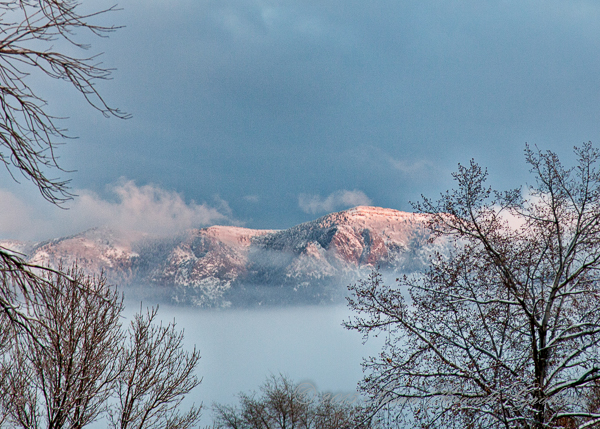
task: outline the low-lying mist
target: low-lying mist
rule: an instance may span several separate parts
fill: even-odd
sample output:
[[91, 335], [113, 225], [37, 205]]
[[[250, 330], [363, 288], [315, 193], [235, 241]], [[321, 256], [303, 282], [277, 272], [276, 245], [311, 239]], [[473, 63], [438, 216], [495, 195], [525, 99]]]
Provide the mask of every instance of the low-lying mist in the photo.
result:
[[[162, 304], [158, 314], [164, 322], [175, 320], [178, 328], [185, 330], [185, 346], [190, 351], [195, 345], [200, 351], [202, 356], [198, 368], [198, 376], [203, 378], [202, 382], [186, 400], [186, 404], [194, 402], [204, 404], [202, 425], [212, 424], [211, 403], [235, 404], [238, 393], [257, 390], [270, 374], [285, 374], [297, 382], [310, 381], [320, 392], [355, 393], [357, 383], [362, 377], [361, 358], [378, 353], [382, 345], [383, 339], [370, 340], [363, 346], [360, 334], [345, 330], [340, 324], [352, 314], [344, 305], [294, 306], [257, 308], [203, 309]], [[127, 307], [124, 323], [128, 323], [132, 315], [140, 310], [140, 305], [130, 302]]]
[[[336, 277], [307, 281], [274, 281], [270, 283], [250, 283], [236, 282], [230, 283], [214, 279], [205, 279], [202, 284], [194, 286], [167, 286], [131, 284], [121, 288], [126, 297], [133, 303], [145, 302], [150, 303], [160, 303], [177, 306], [183, 308], [202, 308], [206, 309], [231, 308], [245, 309], [271, 307], [312, 306], [343, 306], [347, 304], [348, 285], [355, 284], [362, 279], [367, 279], [373, 269], [361, 269]], [[415, 274], [416, 270], [403, 272], [388, 270], [380, 270], [384, 282], [391, 285], [400, 277], [406, 274], [410, 275]]]

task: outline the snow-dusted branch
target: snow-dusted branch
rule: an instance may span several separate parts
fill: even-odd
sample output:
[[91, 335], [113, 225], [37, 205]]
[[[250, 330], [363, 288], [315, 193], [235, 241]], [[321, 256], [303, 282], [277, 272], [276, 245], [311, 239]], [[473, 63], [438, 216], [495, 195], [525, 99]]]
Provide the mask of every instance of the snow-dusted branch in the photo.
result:
[[[435, 237], [448, 236], [457, 238], [451, 254], [434, 257], [429, 269], [422, 275], [400, 279], [400, 289], [383, 284], [378, 273], [350, 288], [353, 294], [348, 303], [359, 315], [345, 325], [368, 336], [375, 331], [388, 333], [388, 340], [380, 356], [365, 360], [366, 376], [361, 386], [375, 403], [398, 400], [423, 401], [423, 406], [403, 407], [399, 414], [410, 411], [405, 422], [434, 427], [520, 428], [589, 427], [596, 426], [600, 413], [600, 382], [600, 275], [600, 173], [596, 167], [600, 153], [588, 143], [576, 149], [579, 165], [566, 170], [554, 153], [526, 148], [526, 159], [536, 180], [524, 199], [520, 190], [498, 193], [485, 186], [487, 172], [473, 162], [454, 174], [458, 189], [444, 194], [437, 203], [426, 198], [414, 207], [430, 216], [430, 228]], [[404, 303], [403, 290], [410, 295], [410, 305]], [[515, 219], [514, 225], [505, 220], [508, 215]]]

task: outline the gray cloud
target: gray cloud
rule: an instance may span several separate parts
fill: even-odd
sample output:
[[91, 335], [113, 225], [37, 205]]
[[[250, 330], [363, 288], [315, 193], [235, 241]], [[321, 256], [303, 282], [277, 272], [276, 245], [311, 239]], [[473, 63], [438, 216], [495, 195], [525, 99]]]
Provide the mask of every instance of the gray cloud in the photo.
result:
[[[312, 212], [298, 210], [298, 194], [308, 191], [325, 196], [336, 189], [360, 189], [380, 205], [410, 211], [408, 201], [439, 194], [453, 185], [449, 172], [472, 159], [489, 168], [490, 178], [499, 189], [517, 186], [529, 178], [522, 156], [525, 141], [569, 158], [571, 146], [589, 140], [600, 141], [600, 55], [600, 3], [586, 0], [560, 1], [482, 2], [478, 0], [405, 2], [382, 0], [376, 8], [368, 2], [247, 0], [168, 1], [121, 0], [122, 11], [101, 18], [125, 26], [107, 39], [93, 40], [91, 53], [105, 51], [102, 62], [117, 69], [113, 81], [98, 83], [108, 102], [134, 114], [132, 121], [106, 121], [81, 103], [80, 97], [58, 85], [47, 88], [49, 103], [58, 109], [57, 116], [72, 116], [62, 124], [81, 138], [57, 149], [64, 169], [80, 171], [73, 177], [73, 187], [103, 194], [105, 185], [125, 175], [139, 183], [158, 183], [196, 201], [208, 201], [213, 208], [213, 194], [226, 200], [237, 219], [246, 219], [250, 228], [281, 228], [312, 219]], [[261, 196], [260, 204], [249, 204], [248, 195]], [[351, 156], [352, 151], [363, 146], [365, 155]]]

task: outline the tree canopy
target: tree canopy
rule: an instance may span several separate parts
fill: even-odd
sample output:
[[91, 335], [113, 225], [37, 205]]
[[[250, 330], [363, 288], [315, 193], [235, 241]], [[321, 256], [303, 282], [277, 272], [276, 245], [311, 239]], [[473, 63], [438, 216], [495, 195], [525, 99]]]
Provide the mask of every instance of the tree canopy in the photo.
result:
[[457, 188], [442, 195], [438, 202], [425, 198], [414, 207], [428, 216], [433, 239], [452, 240], [451, 251], [432, 256], [430, 268], [422, 274], [400, 278], [394, 286], [385, 285], [379, 272], [351, 287], [350, 307], [358, 314], [345, 325], [367, 336], [382, 332], [388, 336], [382, 353], [365, 361], [366, 375], [360, 387], [370, 396], [374, 409], [394, 404], [399, 422], [430, 428], [470, 427], [475, 428], [514, 428], [595, 427], [600, 423], [597, 395], [600, 376], [600, 172], [598, 168], [599, 151], [589, 142], [575, 149], [578, 162], [572, 169], [564, 167], [555, 153], [526, 147], [525, 156], [536, 182], [522, 189], [497, 192], [486, 185], [487, 172], [473, 161], [453, 174]]

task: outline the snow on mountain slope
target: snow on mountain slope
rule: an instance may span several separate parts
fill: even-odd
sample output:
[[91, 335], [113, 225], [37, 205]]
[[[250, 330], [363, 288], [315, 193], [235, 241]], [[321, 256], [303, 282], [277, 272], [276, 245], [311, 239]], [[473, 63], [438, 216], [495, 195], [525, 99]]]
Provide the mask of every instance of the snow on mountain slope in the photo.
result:
[[132, 248], [132, 243], [142, 238], [140, 234], [117, 232], [104, 228], [95, 228], [76, 235], [52, 240], [34, 245], [28, 253], [30, 262], [39, 265], [57, 267], [61, 264], [68, 267], [76, 262], [80, 267], [92, 274], [98, 274], [103, 271], [112, 283], [127, 283], [133, 280], [134, 274], [132, 269], [133, 261], [139, 256]]
[[401, 212], [397, 210], [360, 206], [346, 211], [330, 214], [313, 221], [301, 224], [287, 230], [276, 232], [255, 240], [258, 246], [274, 251], [286, 252], [318, 260], [326, 260], [330, 266], [343, 270], [362, 268], [373, 268], [377, 266], [394, 269], [403, 268], [407, 254], [416, 247], [422, 249], [428, 236], [424, 225], [427, 218], [423, 215]]
[[177, 244], [171, 250], [163, 261], [152, 268], [146, 277], [151, 283], [163, 285], [168, 284], [178, 286], [178, 294], [173, 297], [178, 301], [190, 301], [197, 305], [211, 305], [220, 299], [225, 291], [230, 288], [231, 283], [246, 273], [247, 255], [253, 238], [274, 232], [270, 230], [258, 230], [229, 226], [214, 226], [209, 228], [188, 231]]
[[0, 240], [0, 247], [4, 248], [21, 255], [27, 255], [31, 254], [32, 250], [36, 244], [36, 243], [28, 241], [24, 241], [12, 240]]
[[26, 253], [30, 261], [39, 264], [57, 266], [61, 260], [64, 266], [76, 262], [90, 273], [104, 271], [110, 281], [122, 285], [125, 291], [159, 287], [170, 300], [204, 306], [242, 305], [252, 302], [269, 302], [269, 295], [301, 295], [306, 302], [324, 302], [330, 300], [334, 289], [378, 266], [395, 272], [412, 271], [422, 268], [432, 250], [426, 242], [428, 233], [425, 227], [427, 216], [374, 207], [362, 206], [330, 214], [285, 230], [257, 230], [231, 226], [218, 226], [190, 230], [179, 236], [161, 239], [97, 228], [72, 236], [35, 244], [0, 240], [0, 245]]

